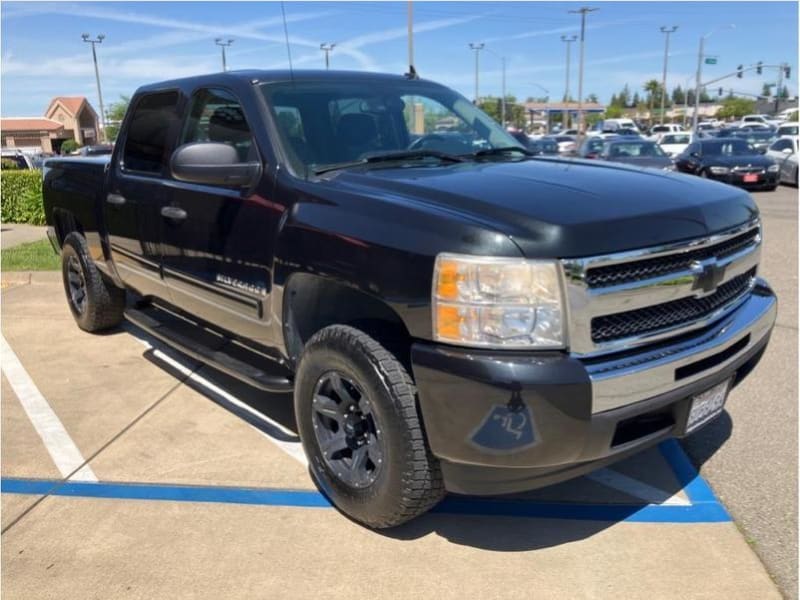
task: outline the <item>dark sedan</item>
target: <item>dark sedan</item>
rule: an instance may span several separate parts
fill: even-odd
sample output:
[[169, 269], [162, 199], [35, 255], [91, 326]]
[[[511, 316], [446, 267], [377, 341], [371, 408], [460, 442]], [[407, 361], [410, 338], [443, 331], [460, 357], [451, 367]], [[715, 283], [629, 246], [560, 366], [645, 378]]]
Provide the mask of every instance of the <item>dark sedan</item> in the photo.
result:
[[656, 142], [633, 138], [620, 138], [612, 140], [606, 140], [598, 158], [609, 161], [623, 163], [635, 166], [666, 169], [671, 170], [673, 166], [671, 159]]
[[607, 137], [605, 138], [598, 136], [592, 136], [585, 139], [576, 153], [577, 157], [588, 159], [594, 159], [598, 158], [602, 152], [604, 144], [608, 141], [616, 138], [616, 136]]
[[743, 130], [734, 134], [734, 137], [746, 140], [751, 145], [761, 154], [765, 153], [775, 140], [776, 138], [776, 133], [766, 130]]
[[692, 143], [675, 160], [675, 167], [679, 171], [735, 185], [763, 188], [773, 190], [778, 186], [779, 166], [772, 159], [761, 154], [744, 139], [736, 138], [701, 139]]
[[528, 150], [533, 154], [539, 156], [559, 156], [559, 147], [557, 142], [549, 138], [532, 139], [522, 131], [508, 132], [513, 137], [523, 145]]

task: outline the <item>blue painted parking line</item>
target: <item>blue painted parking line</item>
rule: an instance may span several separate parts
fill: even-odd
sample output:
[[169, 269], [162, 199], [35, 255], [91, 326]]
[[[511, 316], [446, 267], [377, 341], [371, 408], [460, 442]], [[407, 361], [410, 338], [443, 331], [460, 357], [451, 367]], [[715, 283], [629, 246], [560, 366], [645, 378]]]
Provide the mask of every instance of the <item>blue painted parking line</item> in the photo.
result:
[[[674, 470], [691, 501], [690, 505], [550, 503], [524, 500], [449, 496], [435, 509], [435, 513], [482, 516], [506, 516], [574, 520], [619, 521], [661, 523], [706, 523], [731, 521], [730, 516], [691, 464], [677, 442], [669, 441], [661, 444], [661, 451]], [[325, 496], [316, 491], [259, 488], [104, 482], [91, 482], [14, 478], [3, 478], [0, 483], [0, 490], [4, 493], [95, 498], [218, 503], [315, 508], [333, 508]]]

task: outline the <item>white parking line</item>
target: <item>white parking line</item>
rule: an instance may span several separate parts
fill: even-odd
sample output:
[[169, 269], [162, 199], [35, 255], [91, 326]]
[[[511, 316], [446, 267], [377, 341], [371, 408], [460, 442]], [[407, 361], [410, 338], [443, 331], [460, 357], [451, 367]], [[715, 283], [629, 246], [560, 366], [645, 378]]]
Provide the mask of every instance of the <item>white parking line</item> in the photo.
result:
[[671, 495], [665, 491], [611, 469], [603, 468], [585, 475], [588, 479], [646, 501], [651, 504], [688, 506], [692, 503], [677, 494]]
[[[219, 397], [254, 416], [280, 432], [289, 436], [296, 437], [296, 433], [287, 428], [280, 423], [270, 418], [194, 371], [179, 361], [174, 359], [155, 347], [146, 340], [141, 338], [137, 330], [132, 337], [149, 349], [153, 350], [154, 356], [171, 366], [192, 381], [207, 389]], [[301, 442], [293, 442], [278, 439], [256, 428], [266, 438], [284, 452], [304, 466], [308, 464]]]
[[70, 476], [77, 469], [86, 462], [80, 451], [49, 404], [39, 390], [4, 337], [0, 333], [0, 361], [2, 370], [29, 419], [43, 442], [55, 465], [63, 477], [78, 481], [97, 482], [97, 478], [88, 463]]

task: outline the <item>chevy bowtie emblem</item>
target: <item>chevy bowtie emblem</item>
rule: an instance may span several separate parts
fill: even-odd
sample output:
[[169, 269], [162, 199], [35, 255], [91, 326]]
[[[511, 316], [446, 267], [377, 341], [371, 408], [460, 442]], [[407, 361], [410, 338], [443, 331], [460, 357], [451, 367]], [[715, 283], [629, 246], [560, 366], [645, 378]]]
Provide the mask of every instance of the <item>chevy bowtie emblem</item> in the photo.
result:
[[716, 291], [719, 284], [723, 279], [725, 271], [725, 267], [718, 264], [714, 258], [702, 261], [693, 261], [690, 265], [690, 269], [695, 275], [695, 281], [691, 289], [697, 291], [696, 295], [700, 297], [706, 296]]

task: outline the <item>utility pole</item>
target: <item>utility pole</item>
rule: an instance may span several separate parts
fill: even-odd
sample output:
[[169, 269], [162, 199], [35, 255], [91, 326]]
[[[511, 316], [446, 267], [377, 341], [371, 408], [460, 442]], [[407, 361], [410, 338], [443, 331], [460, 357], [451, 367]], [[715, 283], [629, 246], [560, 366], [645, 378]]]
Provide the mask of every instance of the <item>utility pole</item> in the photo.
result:
[[594, 12], [600, 9], [583, 7], [575, 11], [567, 11], [570, 13], [581, 15], [580, 48], [579, 71], [578, 94], [578, 126], [579, 138], [584, 135], [584, 122], [583, 99], [583, 81], [584, 61], [585, 27], [586, 15], [591, 12]]
[[98, 96], [101, 122], [103, 130], [102, 139], [104, 142], [108, 142], [106, 127], [106, 120], [101, 89], [98, 62], [96, 52], [96, 44], [101, 44], [105, 38], [105, 34], [99, 34], [96, 39], [90, 39], [90, 34], [84, 33], [81, 37], [85, 43], [90, 43], [92, 48], [92, 52]]
[[660, 122], [663, 126], [665, 118], [665, 103], [667, 91], [667, 87], [666, 87], [669, 50], [669, 45], [670, 35], [678, 29], [678, 26], [673, 26], [669, 28], [662, 26], [659, 30], [666, 35], [665, 46], [662, 81], [661, 106], [661, 115]]
[[331, 43], [327, 44], [325, 43], [320, 44], [320, 48], [325, 54], [325, 66], [326, 70], [329, 70], [329, 56], [331, 52], [332, 52], [336, 45], [335, 43]]
[[722, 28], [734, 29], [736, 25], [730, 24], [729, 25], [718, 27], [714, 29], [700, 38], [699, 46], [697, 70], [696, 74], [695, 97], [695, 106], [693, 120], [692, 130], [696, 135], [699, 113], [699, 102], [701, 83], [702, 71], [702, 67], [704, 56], [704, 44], [706, 39]]
[[566, 104], [569, 100], [570, 86], [570, 69], [571, 63], [570, 54], [571, 44], [577, 40], [577, 35], [566, 36], [562, 34], [561, 41], [566, 43], [566, 78], [564, 99], [565, 107], [562, 116], [562, 129], [566, 129], [569, 128], [569, 110]]
[[222, 62], [223, 72], [227, 71], [226, 56], [226, 48], [230, 46], [234, 41], [233, 39], [229, 39], [225, 41], [221, 38], [215, 38], [215, 44], [221, 47]]
[[485, 47], [485, 43], [470, 43], [469, 48], [475, 51], [475, 100], [474, 100], [476, 107], [479, 102], [479, 52]]
[[781, 63], [778, 69], [778, 79], [776, 91], [775, 96], [775, 110], [776, 116], [780, 109], [780, 102], [782, 89], [785, 64]]
[[504, 128], [506, 125], [506, 56], [501, 56], [488, 47], [483, 48], [501, 60], [502, 69], [501, 90], [501, 123]]

